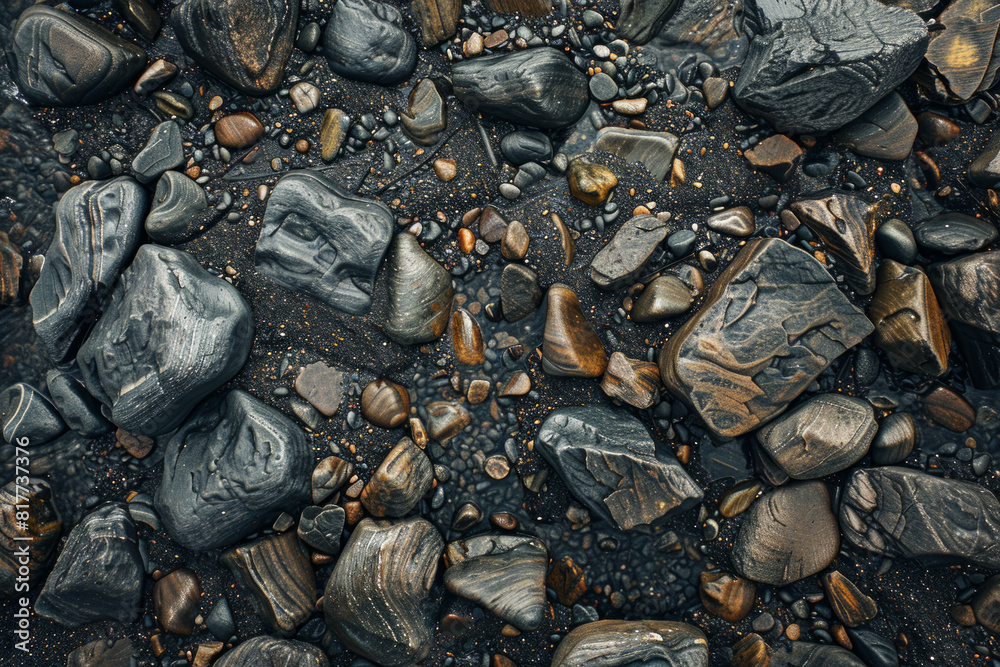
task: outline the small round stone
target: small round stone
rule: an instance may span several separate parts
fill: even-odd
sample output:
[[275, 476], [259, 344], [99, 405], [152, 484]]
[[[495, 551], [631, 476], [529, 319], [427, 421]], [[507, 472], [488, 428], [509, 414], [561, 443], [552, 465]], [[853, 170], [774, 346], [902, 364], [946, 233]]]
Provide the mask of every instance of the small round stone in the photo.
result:
[[589, 90], [592, 97], [599, 102], [609, 102], [617, 97], [618, 91], [618, 86], [612, 77], [603, 72], [599, 72], [589, 79]]

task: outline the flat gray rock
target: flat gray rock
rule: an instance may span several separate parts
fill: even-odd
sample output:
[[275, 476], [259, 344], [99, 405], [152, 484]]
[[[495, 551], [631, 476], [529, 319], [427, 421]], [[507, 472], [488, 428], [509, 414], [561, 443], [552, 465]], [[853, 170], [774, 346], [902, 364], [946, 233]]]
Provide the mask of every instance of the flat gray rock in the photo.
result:
[[657, 132], [628, 128], [608, 127], [597, 130], [594, 149], [614, 154], [629, 162], [642, 163], [654, 178], [663, 181], [670, 172], [679, 143], [678, 137], [668, 132]]
[[71, 373], [52, 369], [47, 373], [46, 384], [51, 400], [68, 427], [72, 430], [88, 438], [93, 438], [108, 432], [113, 426], [101, 415], [99, 402], [90, 395], [78, 377]]
[[28, 383], [20, 382], [9, 386], [0, 393], [0, 429], [3, 439], [9, 443], [23, 446], [22, 438], [27, 438], [27, 444], [39, 445], [47, 443], [59, 436], [66, 430], [66, 425], [48, 396], [40, 390]]
[[599, 288], [606, 291], [618, 290], [630, 285], [642, 274], [646, 261], [667, 235], [669, 229], [667, 223], [651, 215], [637, 215], [624, 223], [605, 247], [600, 250], [591, 262], [590, 277]]
[[138, 180], [143, 183], [147, 184], [152, 182], [165, 172], [181, 166], [184, 161], [184, 150], [179, 126], [175, 121], [171, 120], [159, 124], [154, 127], [144, 148], [137, 154], [132, 163], [132, 170]]
[[208, 222], [202, 214], [208, 207], [207, 197], [203, 188], [185, 174], [175, 171], [166, 171], [158, 180], [151, 207], [145, 221], [146, 234], [155, 242], [172, 245], [189, 240], [197, 235], [202, 225]]
[[329, 16], [324, 35], [324, 53], [333, 72], [350, 78], [386, 86], [397, 84], [410, 76], [416, 66], [416, 43], [403, 26], [402, 16], [397, 8], [389, 4], [370, 0], [338, 0]]

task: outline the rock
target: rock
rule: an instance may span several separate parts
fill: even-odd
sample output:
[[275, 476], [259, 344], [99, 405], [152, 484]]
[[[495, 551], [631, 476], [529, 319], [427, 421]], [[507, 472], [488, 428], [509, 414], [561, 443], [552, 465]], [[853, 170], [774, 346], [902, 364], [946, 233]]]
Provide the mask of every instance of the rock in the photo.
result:
[[363, 391], [361, 401], [361, 408], [363, 416], [371, 423], [382, 428], [391, 429], [402, 425], [406, 420], [409, 414], [409, 397], [406, 388], [385, 379], [378, 379], [368, 384]]
[[213, 606], [210, 612], [205, 619], [206, 628], [218, 639], [226, 641], [236, 635], [236, 629], [231, 610], [224, 594]]
[[480, 523], [483, 518], [482, 510], [475, 503], [467, 502], [461, 505], [456, 511], [452, 523], [452, 530], [459, 532], [465, 532], [471, 529]]
[[787, 3], [776, 0], [761, 0], [757, 5], [757, 22], [761, 31], [752, 40], [746, 60], [733, 89], [734, 97], [743, 108], [770, 121], [779, 132], [820, 133], [836, 129], [856, 119], [914, 72], [927, 48], [928, 34], [922, 20], [911, 12], [895, 7], [887, 7], [873, 0], [797, 0]]
[[441, 265], [423, 250], [415, 236], [407, 233], [395, 235], [388, 265], [388, 285], [389, 305], [387, 318], [384, 328], [389, 338], [403, 346], [434, 341], [443, 334], [449, 322], [454, 291], [451, 276]]
[[93, 438], [104, 434], [111, 430], [111, 426], [101, 414], [99, 403], [88, 393], [80, 380], [70, 373], [52, 369], [46, 375], [46, 384], [51, 401], [68, 427], [72, 430], [88, 438]]
[[868, 667], [899, 667], [899, 658], [894, 641], [867, 630], [848, 629], [847, 634], [853, 646], [853, 650], [864, 662]]
[[449, 544], [445, 553], [447, 568], [444, 574], [444, 582], [448, 591], [472, 601], [509, 623], [524, 631], [536, 630], [543, 621], [546, 608], [545, 585], [548, 556], [544, 543], [537, 538], [518, 535], [487, 534], [473, 537]]
[[589, 79], [588, 86], [591, 96], [599, 102], [609, 102], [617, 97], [618, 93], [618, 85], [612, 77], [603, 72], [598, 72]]
[[414, 41], [402, 26], [402, 16], [394, 6], [372, 0], [341, 0], [334, 6], [327, 23], [324, 36], [324, 53], [333, 71], [345, 77], [386, 86], [397, 84], [409, 77], [416, 65], [416, 45]]
[[147, 0], [113, 0], [113, 6], [123, 17], [131, 28], [141, 37], [150, 43], [155, 40], [162, 26], [162, 20], [156, 8]]
[[754, 581], [775, 586], [784, 586], [815, 574], [828, 566], [836, 556], [840, 545], [840, 536], [836, 519], [830, 508], [830, 499], [825, 484], [813, 481], [779, 487], [763, 496], [748, 509], [731, 552], [732, 565], [739, 574]]
[[229, 85], [250, 96], [263, 97], [277, 91], [282, 81], [284, 67], [291, 53], [298, 23], [299, 3], [294, 0], [184, 0], [171, 11], [170, 23], [180, 44], [186, 53], [203, 67]]
[[456, 32], [461, 12], [461, 0], [414, 0], [411, 4], [411, 9], [421, 30], [421, 39], [425, 47], [432, 47], [451, 38]]
[[[21, 480], [12, 480], [0, 488], [0, 569], [0, 594], [5, 598], [13, 598], [17, 592], [23, 593], [25, 585], [32, 587], [46, 571], [55, 553], [62, 530], [62, 523], [53, 498], [52, 490], [48, 483], [40, 479], [29, 477]], [[27, 522], [23, 518], [23, 512], [27, 512]], [[30, 541], [23, 540], [26, 535], [30, 536]]]
[[134, 648], [132, 642], [126, 639], [116, 641], [112, 644], [108, 639], [98, 639], [77, 648], [70, 652], [67, 658], [66, 667], [131, 667], [134, 660]]
[[337, 556], [340, 551], [340, 542], [346, 518], [346, 514], [343, 508], [335, 505], [330, 505], [325, 507], [310, 506], [303, 509], [297, 528], [297, 535], [302, 542], [311, 548], [329, 556]]
[[554, 591], [559, 602], [568, 607], [574, 604], [587, 590], [583, 570], [569, 557], [563, 557], [554, 563], [546, 579], [546, 585]]
[[20, 286], [20, 276], [23, 265], [23, 259], [19, 250], [9, 239], [8, 235], [4, 232], [0, 232], [0, 309], [11, 305], [18, 299]]
[[447, 110], [444, 97], [431, 79], [421, 79], [409, 94], [407, 112], [400, 115], [400, 119], [405, 133], [415, 143], [422, 146], [429, 146], [437, 143], [447, 128]]
[[321, 649], [301, 641], [282, 639], [266, 636], [258, 636], [246, 640], [225, 654], [214, 663], [214, 667], [329, 667], [329, 661]]
[[845, 539], [856, 547], [895, 558], [918, 559], [926, 565], [946, 563], [967, 563], [993, 569], [997, 568], [1000, 558], [994, 547], [1000, 534], [1000, 501], [985, 488], [973, 483], [936, 477], [920, 471], [896, 467], [881, 467], [854, 471], [844, 487], [840, 510], [840, 523]]
[[877, 427], [871, 404], [864, 400], [840, 394], [820, 394], [809, 399], [792, 411], [767, 424], [757, 432], [758, 441], [776, 463], [793, 479], [814, 479], [826, 476], [848, 468], [865, 456], [876, 433]]
[[542, 348], [542, 367], [546, 374], [558, 377], [601, 377], [607, 365], [608, 359], [598, 334], [587, 320], [581, 308], [576, 294], [567, 285], [555, 284], [548, 291], [548, 302]]
[[377, 517], [402, 517], [409, 513], [430, 489], [434, 478], [433, 467], [429, 458], [410, 438], [403, 438], [386, 456], [363, 489], [359, 499], [369, 513]]
[[1000, 387], [1000, 286], [1000, 251], [970, 255], [930, 267], [929, 274], [938, 301], [948, 321], [975, 387], [986, 389]]
[[524, 226], [518, 221], [512, 221], [507, 227], [501, 242], [501, 254], [506, 259], [514, 261], [518, 261], [523, 260], [527, 253], [530, 239]]
[[553, 47], [542, 47], [519, 52], [498, 54], [466, 60], [453, 64], [452, 79], [455, 94], [469, 109], [494, 115], [512, 123], [541, 128], [560, 128], [573, 124], [584, 114], [589, 100], [586, 76], [576, 68], [568, 57]]
[[338, 184], [313, 172], [293, 171], [280, 179], [269, 197], [255, 256], [256, 265], [263, 274], [284, 288], [307, 295], [333, 308], [355, 315], [367, 314], [371, 304], [375, 276], [393, 234], [394, 222], [388, 207], [378, 201], [365, 199], [352, 194]]
[[855, 584], [838, 571], [834, 570], [825, 574], [821, 578], [824, 590], [835, 614], [845, 626], [855, 628], [875, 618], [879, 612], [875, 603], [869, 596], [860, 591]]
[[526, 395], [531, 389], [531, 378], [523, 371], [516, 371], [507, 381], [498, 392], [498, 397], [513, 397]]
[[573, 262], [575, 255], [575, 241], [569, 229], [557, 213], [553, 212], [550, 215], [550, 219], [555, 227], [559, 236], [560, 244], [563, 254], [563, 262], [565, 266], [570, 266]]
[[506, 322], [517, 322], [531, 315], [538, 309], [544, 295], [538, 284], [538, 276], [531, 268], [518, 264], [510, 264], [505, 266], [501, 276], [501, 309]]
[[485, 360], [485, 348], [481, 331], [478, 322], [469, 312], [461, 308], [455, 308], [452, 314], [451, 323], [452, 342], [456, 358], [459, 363], [473, 366], [482, 364]]
[[771, 659], [772, 650], [759, 634], [749, 633], [732, 646], [732, 667], [768, 667]]
[[444, 543], [434, 526], [424, 519], [394, 520], [377, 520], [366, 518], [357, 525], [336, 564], [326, 586], [323, 608], [327, 625], [349, 649], [386, 667], [400, 667], [422, 661], [428, 654], [432, 644], [437, 605], [430, 595]]
[[177, 123], [171, 120], [161, 123], [154, 127], [144, 148], [137, 154], [132, 163], [132, 170], [137, 180], [144, 184], [148, 184], [159, 178], [164, 172], [180, 167], [184, 162], [184, 154], [180, 129]]
[[459, 433], [471, 422], [471, 415], [465, 407], [457, 404], [445, 401], [433, 401], [426, 406], [428, 415], [427, 430], [430, 437], [442, 444]]
[[995, 187], [1000, 181], [1000, 135], [995, 135], [990, 138], [983, 151], [970, 165], [968, 169], [969, 180], [978, 187], [989, 188]]
[[30, 295], [34, 327], [50, 356], [59, 364], [69, 361], [89, 329], [101, 314], [123, 268], [138, 248], [142, 223], [148, 204], [148, 196], [140, 185], [128, 177], [120, 177], [110, 181], [84, 183], [67, 191], [57, 205], [55, 238], [49, 249], [38, 280]]
[[593, 148], [616, 155], [629, 162], [643, 164], [655, 180], [662, 181], [670, 171], [679, 143], [678, 137], [668, 132], [655, 132], [628, 128], [608, 127], [597, 131]]
[[169, 535], [184, 547], [198, 552], [229, 545], [270, 524], [281, 511], [292, 511], [309, 499], [309, 472], [312, 466], [311, 450], [301, 429], [279, 411], [262, 403], [241, 389], [205, 401], [166, 442], [162, 481], [155, 495], [156, 508]]
[[264, 127], [257, 117], [248, 112], [240, 112], [224, 116], [217, 121], [214, 126], [215, 137], [219, 144], [224, 147], [238, 150], [252, 147], [263, 137]]
[[441, 182], [448, 182], [454, 179], [457, 175], [457, 164], [454, 159], [446, 158], [438, 158], [433, 161], [432, 166], [436, 176]]
[[253, 338], [253, 325], [249, 307], [234, 286], [207, 273], [189, 253], [149, 244], [140, 247], [133, 262], [113, 289], [110, 303], [77, 356], [86, 389], [108, 407], [111, 422], [137, 435], [156, 436], [174, 429], [201, 400], [235, 375], [247, 359]]
[[917, 268], [908, 267], [891, 260], [883, 260], [878, 270], [878, 287], [869, 306], [869, 318], [875, 326], [874, 340], [895, 368], [909, 372], [940, 376], [948, 369], [948, 356], [952, 339], [928, 277]]
[[1000, 575], [989, 578], [978, 590], [970, 603], [975, 615], [975, 620], [992, 633], [1000, 633]]
[[123, 624], [132, 622], [139, 612], [143, 585], [143, 561], [140, 553], [136, 528], [122, 503], [106, 503], [85, 516], [70, 533], [52, 571], [48, 576], [35, 604], [35, 613], [69, 628], [76, 628], [96, 621], [111, 620]]
[[645, 97], [631, 99], [620, 99], [612, 102], [612, 107], [615, 112], [622, 115], [631, 116], [639, 115], [645, 112], [648, 101]]
[[153, 589], [153, 603], [157, 619], [165, 631], [187, 636], [192, 634], [199, 608], [202, 591], [201, 581], [195, 572], [186, 568], [173, 571], [155, 582]]
[[305, 399], [324, 416], [329, 417], [335, 414], [339, 408], [343, 394], [343, 372], [331, 368], [321, 361], [304, 366], [296, 378], [295, 387], [297, 393]]
[[652, 438], [641, 422], [625, 413], [597, 405], [563, 408], [551, 412], [539, 429], [535, 447], [560, 475], [572, 494], [597, 515], [624, 530], [642, 526], [653, 526], [696, 505], [703, 496], [701, 489], [671, 455], [656, 451]]
[[320, 134], [321, 158], [324, 162], [330, 162], [336, 157], [347, 137], [351, 123], [350, 118], [344, 111], [335, 108], [325, 110], [322, 118]]
[[772, 655], [770, 667], [866, 667], [865, 663], [849, 651], [837, 646], [810, 643], [803, 641], [795, 641], [788, 646], [777, 649]]
[[993, 242], [998, 234], [996, 226], [986, 221], [960, 213], [948, 212], [934, 217], [918, 225], [913, 231], [916, 241], [922, 249], [947, 255], [967, 254], [979, 250]]
[[329, 456], [320, 461], [313, 470], [311, 478], [312, 501], [317, 504], [321, 503], [345, 484], [353, 474], [354, 467], [352, 462], [333, 456]]
[[174, 245], [192, 239], [201, 231], [202, 225], [206, 222], [199, 214], [209, 208], [205, 192], [195, 181], [180, 172], [167, 171], [158, 180], [151, 208], [145, 220], [145, 228], [147, 235], [155, 242]]
[[49, 106], [78, 106], [94, 104], [108, 99], [126, 87], [146, 63], [146, 53], [139, 47], [118, 37], [98, 24], [75, 13], [46, 6], [32, 6], [22, 11], [11, 31], [7, 57], [10, 72], [21, 93], [30, 103]]
[[875, 233], [875, 239], [880, 250], [885, 257], [903, 264], [911, 264], [915, 261], [917, 253], [916, 241], [910, 228], [901, 220], [893, 218], [878, 226]]
[[685, 313], [689, 310], [693, 302], [691, 290], [676, 276], [666, 274], [656, 278], [643, 290], [630, 313], [630, 318], [634, 321], [642, 323], [656, 322]]
[[311, 83], [302, 81], [292, 86], [289, 92], [289, 97], [292, 101], [298, 113], [304, 115], [310, 113], [318, 107], [320, 103], [322, 94], [319, 88]]
[[667, 223], [654, 216], [642, 214], [630, 219], [621, 226], [609, 243], [597, 253], [590, 265], [590, 277], [601, 290], [612, 291], [621, 289], [635, 282], [642, 273], [646, 262], [664, 239], [669, 231]]
[[551, 159], [553, 154], [552, 144], [547, 135], [537, 131], [527, 130], [517, 130], [504, 136], [501, 140], [500, 145], [501, 151], [506, 159], [513, 165], [518, 166], [528, 162], [543, 162]]
[[141, 97], [145, 97], [151, 93], [175, 78], [179, 70], [176, 64], [161, 58], [155, 61], [140, 75], [133, 88], [134, 92]]
[[902, 463], [911, 453], [916, 441], [916, 430], [914, 420], [911, 414], [907, 412], [896, 412], [884, 418], [879, 427], [869, 452], [873, 463], [881, 466]]
[[701, 571], [699, 592], [702, 603], [710, 614], [717, 616], [732, 623], [737, 623], [748, 615], [756, 603], [756, 585], [752, 582], [721, 571]]
[[929, 71], [935, 75], [933, 89], [951, 103], [969, 100], [976, 92], [990, 88], [996, 83], [997, 72], [996, 53], [996, 37], [1000, 19], [993, 4], [974, 0], [963, 0], [959, 2], [948, 3], [936, 18], [936, 22], [942, 25], [943, 29], [932, 33], [926, 56]]
[[976, 420], [976, 412], [968, 402], [960, 395], [944, 386], [937, 386], [926, 395], [923, 400], [923, 412], [935, 423], [957, 433], [962, 433], [972, 428]]
[[751, 239], [710, 288], [704, 304], [666, 343], [659, 357], [661, 377], [672, 393], [690, 403], [712, 431], [727, 438], [745, 434], [776, 416], [816, 378], [836, 358], [859, 342], [874, 329], [866, 317], [840, 292], [824, 267], [809, 255], [779, 239]]
[[837, 136], [839, 141], [849, 146], [853, 152], [862, 156], [887, 160], [903, 160], [910, 154], [918, 129], [918, 124], [901, 96], [895, 92], [891, 92], [858, 118], [841, 129]]
[[4, 441], [18, 446], [41, 445], [53, 440], [67, 429], [59, 413], [46, 394], [29, 384], [20, 381], [5, 388], [0, 394], [0, 427]]
[[763, 140], [754, 147], [745, 152], [745, 156], [754, 168], [763, 171], [780, 183], [786, 182], [792, 178], [798, 165], [802, 160], [803, 152], [796, 142], [782, 134], [776, 134]]
[[631, 44], [640, 45], [647, 43], [660, 32], [682, 3], [680, 0], [621, 0], [617, 25], [617, 34]]
[[703, 632], [694, 626], [685, 623], [657, 620], [626, 621], [622, 620], [603, 620], [584, 624], [574, 629], [562, 639], [556, 649], [551, 667], [583, 667], [587, 666], [626, 667], [639, 664], [660, 665], [664, 667], [708, 667], [708, 643]]
[[937, 113], [926, 111], [917, 115], [918, 133], [922, 140], [933, 146], [940, 146], [945, 145], [955, 139], [960, 134], [960, 127], [947, 117]]
[[540, 17], [547, 15], [551, 10], [551, 2], [548, 0], [486, 0], [485, 4], [496, 14], [518, 14], [523, 16]]
[[224, 552], [218, 560], [229, 570], [248, 599], [254, 611], [272, 630], [285, 636], [291, 636], [314, 613], [317, 596], [315, 577], [310, 562], [294, 531], [289, 531], [280, 534], [270, 535], [250, 543], [237, 546]]
[[740, 206], [711, 215], [706, 221], [706, 225], [714, 231], [734, 237], [746, 237], [752, 235], [756, 229], [754, 215], [751, 209], [745, 206]]
[[868, 295], [874, 291], [876, 283], [874, 251], [874, 216], [865, 202], [857, 197], [836, 192], [829, 195], [792, 203], [789, 208], [801, 222], [824, 241], [830, 253], [838, 259], [837, 267], [849, 284], [862, 295]]
[[[483, 210], [479, 217], [479, 236], [488, 243], [494, 243], [503, 239], [509, 226], [506, 220], [499, 211], [492, 206], [486, 206]], [[524, 234], [526, 238], [526, 232]]]
[[611, 355], [600, 384], [601, 389], [610, 398], [627, 403], [640, 409], [645, 409], [652, 406], [659, 392], [659, 370], [657, 364], [628, 358], [622, 353], [616, 351]]

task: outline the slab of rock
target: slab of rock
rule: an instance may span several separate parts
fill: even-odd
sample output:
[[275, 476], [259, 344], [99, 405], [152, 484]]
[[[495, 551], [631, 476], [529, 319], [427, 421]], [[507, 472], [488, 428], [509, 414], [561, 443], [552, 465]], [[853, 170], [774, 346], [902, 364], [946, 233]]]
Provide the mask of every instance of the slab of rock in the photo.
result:
[[615, 154], [628, 162], [642, 163], [654, 178], [662, 181], [670, 172], [679, 142], [678, 137], [668, 132], [656, 132], [629, 128], [607, 127], [597, 131], [593, 149]]
[[821, 133], [837, 129], [857, 118], [912, 74], [920, 63], [928, 44], [928, 33], [923, 21], [910, 11], [895, 7], [888, 7], [874, 0], [759, 0], [756, 4], [758, 29], [733, 90], [734, 97], [743, 108], [770, 121], [779, 132]]
[[310, 499], [311, 450], [301, 429], [285, 415], [241, 390], [234, 390], [205, 402], [167, 439], [162, 481], [155, 495], [156, 508], [169, 535], [187, 549], [202, 551], [229, 545], [268, 525], [283, 511], [293, 511]]
[[403, 438], [386, 456], [363, 489], [359, 500], [372, 515], [380, 517], [401, 517], [410, 512], [424, 495], [430, 490], [434, 476], [433, 466], [426, 453], [422, 450], [409, 438]]
[[657, 620], [626, 621], [622, 620], [602, 620], [583, 624], [574, 629], [562, 639], [556, 650], [550, 667], [627, 667], [640, 664], [656, 665], [664, 667], [708, 667], [708, 643], [703, 631], [686, 623]]
[[661, 376], [670, 391], [690, 403], [712, 431], [726, 437], [736, 437], [752, 430], [776, 416], [816, 378], [832, 361], [866, 337], [874, 329], [868, 319], [841, 293], [825, 268], [807, 253], [777, 239], [751, 239], [710, 288], [703, 307], [668, 340], [659, 357]]
[[757, 500], [747, 511], [731, 552], [731, 561], [736, 571], [743, 576], [755, 581], [776, 586], [783, 586], [813, 575], [827, 567], [836, 556], [840, 545], [840, 534], [836, 518], [830, 508], [830, 499], [826, 486], [821, 482], [812, 481], [779, 487]]
[[667, 223], [651, 215], [637, 215], [624, 223], [615, 234], [611, 241], [600, 250], [591, 262], [590, 271], [591, 278], [600, 289], [608, 291], [618, 290], [631, 284], [640, 276], [647, 260], [653, 252], [664, 239], [669, 231]]
[[142, 593], [144, 570], [140, 554], [136, 527], [122, 503], [106, 503], [85, 516], [70, 533], [52, 571], [48, 576], [35, 604], [35, 612], [71, 629], [100, 620], [110, 620], [125, 624], [134, 620], [139, 612]]
[[302, 542], [311, 548], [326, 555], [335, 556], [340, 553], [340, 543], [346, 519], [346, 514], [343, 508], [337, 505], [329, 505], [324, 507], [310, 506], [303, 509], [296, 532]]
[[298, 394], [304, 398], [324, 416], [329, 417], [335, 414], [339, 408], [343, 394], [344, 372], [331, 368], [321, 361], [305, 366], [296, 378], [295, 387]]
[[66, 431], [66, 426], [56, 408], [46, 394], [28, 383], [18, 382], [5, 388], [0, 394], [0, 434], [6, 442], [20, 446], [27, 444], [40, 445], [51, 441]]
[[214, 663], [214, 667], [329, 667], [329, 660], [321, 649], [301, 641], [283, 639], [267, 636], [257, 636], [244, 641], [235, 648], [226, 653]]
[[937, 477], [920, 471], [898, 467], [879, 467], [854, 471], [844, 487], [840, 509], [840, 522], [845, 540], [857, 547], [896, 558], [918, 559], [927, 565], [966, 563], [993, 569], [1000, 567], [1000, 554], [995, 547], [1000, 536], [1000, 502], [989, 490], [974, 483]]
[[269, 197], [255, 256], [257, 268], [265, 275], [283, 287], [312, 297], [333, 308], [357, 315], [366, 313], [370, 307], [375, 276], [392, 236], [394, 225], [392, 214], [384, 204], [353, 195], [336, 183], [312, 172], [297, 171], [280, 178]]
[[947, 255], [967, 254], [981, 249], [994, 241], [998, 233], [996, 226], [991, 222], [956, 212], [945, 212], [919, 224], [913, 231], [916, 241], [922, 249]]
[[874, 291], [876, 283], [874, 247], [874, 235], [875, 231], [874, 216], [866, 202], [852, 195], [833, 193], [825, 196], [794, 202], [788, 208], [807, 227], [823, 240], [831, 254], [838, 258], [837, 270], [844, 274], [846, 280], [859, 294], [868, 295]]
[[140, 247], [133, 262], [113, 290], [111, 301], [77, 356], [86, 389], [108, 407], [111, 421], [132, 434], [154, 436], [173, 430], [202, 399], [235, 375], [248, 357], [253, 337], [253, 323], [248, 305], [233, 285], [206, 272], [189, 253], [150, 244]]
[[752, 148], [745, 152], [745, 157], [755, 168], [763, 171], [779, 182], [786, 182], [792, 178], [798, 165], [802, 160], [803, 152], [797, 143], [783, 134], [777, 134], [765, 139]]
[[410, 76], [416, 66], [416, 43], [402, 25], [402, 15], [394, 6], [372, 0], [338, 0], [329, 16], [324, 35], [324, 53], [333, 71], [345, 77], [386, 86], [397, 84]]
[[918, 124], [902, 97], [897, 92], [892, 92], [854, 121], [842, 128], [837, 137], [840, 142], [849, 146], [856, 154], [877, 159], [894, 160], [903, 160], [910, 154], [918, 129]]
[[432, 647], [437, 605], [430, 596], [444, 542], [432, 524], [421, 518], [405, 520], [378, 520], [366, 518], [357, 525], [336, 564], [326, 586], [323, 607], [327, 625], [348, 648], [386, 667], [401, 667], [423, 661]]
[[551, 413], [541, 425], [536, 440], [536, 448], [560, 475], [571, 493], [598, 516], [625, 530], [641, 526], [653, 526], [697, 504], [703, 496], [702, 490], [674, 458], [657, 450], [646, 428], [638, 420], [624, 412], [597, 405], [583, 407], [561, 408]]
[[60, 364], [70, 359], [89, 330], [100, 315], [123, 268], [131, 259], [139, 245], [141, 231], [149, 200], [145, 191], [135, 180], [124, 176], [108, 181], [89, 181], [67, 191], [59, 202], [56, 212], [56, 236], [49, 249], [38, 280], [30, 295], [34, 327], [53, 360]]
[[989, 89], [995, 84], [998, 71], [996, 38], [1000, 19], [1000, 12], [995, 4], [987, 0], [960, 0], [949, 3], [935, 19], [943, 28], [932, 33], [926, 56], [928, 68], [934, 75], [934, 91], [952, 102], [969, 100], [976, 92]]
[[408, 233], [396, 234], [393, 243], [393, 248], [387, 263], [389, 303], [387, 320], [384, 326], [387, 335], [402, 346], [434, 341], [443, 334], [449, 323], [454, 292], [451, 274], [421, 247], [416, 237]]

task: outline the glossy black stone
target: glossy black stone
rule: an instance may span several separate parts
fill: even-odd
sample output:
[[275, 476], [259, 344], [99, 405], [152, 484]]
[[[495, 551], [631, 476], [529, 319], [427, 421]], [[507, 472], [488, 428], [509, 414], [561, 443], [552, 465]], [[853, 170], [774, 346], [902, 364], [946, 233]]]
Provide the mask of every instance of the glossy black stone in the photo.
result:
[[936, 216], [918, 225], [913, 231], [917, 243], [922, 249], [947, 255], [965, 254], [981, 249], [996, 239], [998, 232], [996, 226], [991, 222], [960, 213], [948, 212]]
[[158, 180], [150, 211], [145, 221], [145, 229], [150, 238], [158, 243], [175, 244], [188, 240], [197, 235], [203, 225], [209, 222], [211, 215], [204, 213], [208, 207], [207, 197], [201, 186], [184, 174], [176, 171], [167, 171]]
[[551, 159], [553, 152], [552, 145], [547, 135], [541, 132], [526, 130], [518, 130], [504, 136], [501, 140], [500, 147], [504, 156], [511, 164], [520, 165], [529, 162], [541, 162]]
[[324, 53], [333, 71], [347, 77], [381, 85], [394, 85], [409, 77], [416, 65], [416, 43], [404, 28], [400, 12], [391, 5], [373, 0], [339, 0], [330, 15], [324, 34]]
[[182, 165], [184, 160], [184, 153], [180, 129], [177, 123], [173, 121], [166, 121], [154, 127], [145, 147], [136, 156], [132, 163], [132, 170], [138, 180], [146, 184], [151, 183], [168, 170], [174, 169]]

